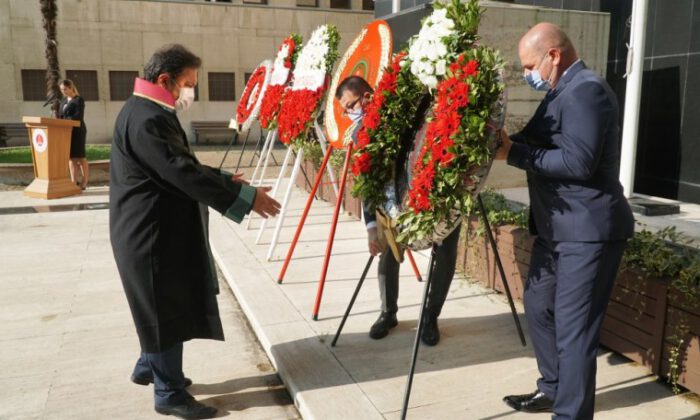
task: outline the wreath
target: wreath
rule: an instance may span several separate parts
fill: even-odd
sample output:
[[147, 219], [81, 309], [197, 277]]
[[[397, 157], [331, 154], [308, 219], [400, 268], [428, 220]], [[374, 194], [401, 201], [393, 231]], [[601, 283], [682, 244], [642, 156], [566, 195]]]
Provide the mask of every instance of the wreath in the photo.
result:
[[[442, 235], [455, 225], [461, 214], [469, 214], [473, 205], [473, 197], [481, 186], [493, 159], [497, 143], [494, 132], [487, 128], [503, 109], [502, 95], [504, 88], [501, 75], [503, 64], [497, 52], [487, 47], [476, 45], [479, 20], [482, 13], [477, 0], [470, 0], [464, 4], [457, 0], [446, 4], [434, 3], [435, 11], [424, 20], [418, 35], [411, 39], [406, 56], [399, 55], [385, 75], [365, 113], [364, 126], [358, 133], [358, 149], [354, 155], [353, 172], [358, 174], [353, 192], [361, 197], [370, 208], [382, 210], [398, 222], [400, 230], [397, 240], [414, 248], [421, 248], [435, 241], [437, 230]], [[401, 139], [410, 136], [421, 98], [427, 93], [432, 99], [424, 126], [425, 138], [419, 139], [409, 159], [410, 173], [407, 197], [399, 197], [393, 183], [400, 174], [395, 173], [400, 156], [408, 152]]]
[[292, 34], [285, 39], [279, 48], [272, 69], [270, 84], [263, 99], [260, 110], [259, 119], [262, 127], [270, 130], [276, 128], [278, 121], [278, 117], [281, 106], [284, 93], [292, 76], [292, 71], [299, 53], [299, 47], [302, 42], [302, 37], [296, 34]]
[[[459, 217], [472, 211], [475, 196], [485, 181], [498, 144], [498, 138], [489, 126], [501, 126], [505, 107], [503, 96], [504, 86], [502, 74], [503, 62], [498, 52], [487, 47], [475, 44], [478, 39], [476, 35], [482, 11], [477, 0], [471, 0], [465, 4], [453, 0], [449, 5], [438, 7], [431, 17], [436, 17], [438, 30], [428, 31], [423, 41], [420, 34], [411, 49], [417, 44], [433, 42], [434, 46], [445, 45], [445, 54], [429, 55], [416, 51], [413, 56], [412, 72], [431, 87], [433, 81], [437, 80], [431, 113], [427, 120], [424, 140], [413, 165], [407, 204], [398, 218], [398, 223], [405, 227], [397, 238], [401, 243], [409, 244], [429, 240], [437, 228], [452, 229]], [[450, 26], [454, 29], [446, 35], [438, 36], [434, 34], [445, 34]]]
[[340, 37], [335, 26], [331, 25], [322, 25], [313, 32], [309, 40], [300, 52], [295, 66], [292, 86], [284, 95], [278, 119], [278, 129], [280, 138], [283, 143], [302, 146], [313, 123], [319, 112], [322, 100], [327, 89], [329, 75], [338, 56], [337, 50]]
[[271, 64], [269, 60], [266, 60], [258, 66], [250, 77], [246, 85], [242, 95], [239, 100], [236, 116], [236, 121], [243, 131], [247, 130], [255, 119], [257, 118], [261, 108], [261, 104], [264, 99], [270, 79], [270, 72]]

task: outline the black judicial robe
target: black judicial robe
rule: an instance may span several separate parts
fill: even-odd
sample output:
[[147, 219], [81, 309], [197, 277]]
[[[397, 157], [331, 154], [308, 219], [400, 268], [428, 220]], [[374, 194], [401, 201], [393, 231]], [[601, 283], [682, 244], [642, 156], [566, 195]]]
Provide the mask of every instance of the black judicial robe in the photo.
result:
[[195, 338], [224, 339], [216, 298], [218, 287], [208, 242], [208, 206], [224, 214], [237, 199], [242, 188], [241, 184], [233, 181], [230, 175], [200, 164], [189, 148], [185, 134], [174, 112], [146, 98], [131, 96], [117, 117], [112, 145], [110, 175], [110, 228], [112, 248], [138, 334], [142, 352], [160, 352], [180, 342]]

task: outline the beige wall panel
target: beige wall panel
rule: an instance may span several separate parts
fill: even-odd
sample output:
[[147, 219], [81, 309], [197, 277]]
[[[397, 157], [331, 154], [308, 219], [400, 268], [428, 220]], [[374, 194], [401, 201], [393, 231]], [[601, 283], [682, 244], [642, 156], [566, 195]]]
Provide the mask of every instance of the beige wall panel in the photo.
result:
[[19, 92], [15, 88], [17, 84], [16, 79], [16, 74], [14, 65], [8, 64], [4, 64], [0, 63], [0, 86], [0, 102], [20, 99]]
[[32, 2], [25, 0], [9, 0], [10, 9], [12, 16], [12, 25], [24, 26], [41, 25], [41, 14], [38, 6], [38, 2]]
[[237, 8], [236, 21], [238, 28], [244, 28], [254, 30], [260, 28], [275, 28], [275, 15], [277, 10], [257, 7], [243, 7], [241, 8]]
[[14, 62], [18, 68], [45, 68], [46, 64], [44, 56], [44, 42], [40, 32], [33, 28], [25, 27], [12, 27], [12, 42]]
[[58, 33], [59, 51], [59, 58], [62, 71], [65, 65], [69, 64], [73, 66], [78, 65], [94, 65], [99, 62], [102, 55], [102, 46], [101, 32], [97, 29], [88, 29], [77, 26], [66, 27], [65, 25]]
[[[23, 106], [24, 106], [22, 101], [14, 100], [9, 100], [7, 101], [0, 101], [0, 122], [12, 122], [17, 123], [21, 122], [22, 110]], [[40, 115], [46, 115], [44, 112]]]
[[145, 63], [157, 49], [167, 44], [180, 43], [189, 49], [194, 53], [198, 55], [202, 55], [202, 40], [200, 35], [194, 34], [187, 34], [172, 32], [173, 33], [161, 32], [145, 32], [142, 34], [143, 44], [143, 57], [141, 61], [141, 64]]
[[82, 25], [84, 25], [88, 22], [96, 22], [100, 20], [99, 5], [99, 1], [95, 0], [61, 0], [57, 2], [58, 8], [58, 19], [62, 21], [77, 22]]
[[200, 15], [198, 11], [201, 6], [179, 3], [157, 2], [141, 2], [142, 11], [141, 22], [147, 25], [166, 23], [183, 27], [190, 26], [199, 26], [200, 22]]
[[10, 3], [0, 1], [0, 63], [14, 63], [13, 55], [12, 34]]
[[259, 64], [262, 59], [272, 57], [277, 48], [274, 37], [241, 36], [238, 41], [240, 47], [239, 52], [239, 60], [235, 65], [240, 68], [248, 70], [253, 69]]
[[[201, 35], [202, 45], [201, 57], [206, 68], [230, 68], [238, 63], [239, 59], [239, 37], [232, 35], [222, 36], [224, 35]], [[246, 49], [248, 49], [247, 44], [240, 43]], [[258, 53], [263, 53], [263, 50]]]
[[[101, 41], [101, 61], [104, 66], [121, 65], [125, 63], [140, 63], [145, 55], [143, 49], [144, 44], [142, 32], [130, 32], [109, 30], [105, 30], [100, 33]], [[98, 57], [91, 57], [93, 61]]]
[[143, 7], [142, 7], [144, 2], [126, 1], [122, 0], [117, 1], [111, 0], [90, 0], [93, 1], [97, 1], [99, 6], [99, 22], [135, 23], [142, 24]]

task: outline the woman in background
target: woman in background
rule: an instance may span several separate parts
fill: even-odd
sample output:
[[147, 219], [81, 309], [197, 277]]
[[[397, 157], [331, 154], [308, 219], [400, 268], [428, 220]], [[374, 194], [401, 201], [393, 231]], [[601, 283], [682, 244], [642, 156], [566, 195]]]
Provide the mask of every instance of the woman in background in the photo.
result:
[[[69, 164], [71, 181], [80, 186], [82, 190], [85, 190], [88, 184], [88, 175], [89, 171], [88, 164], [86, 157], [86, 127], [84, 121], [84, 116], [85, 104], [84, 100], [79, 94], [77, 87], [71, 80], [66, 79], [60, 82], [60, 89], [64, 97], [60, 103], [59, 118], [80, 121], [80, 127], [74, 127], [72, 131]], [[82, 174], [82, 178], [81, 183], [77, 180], [79, 170]]]

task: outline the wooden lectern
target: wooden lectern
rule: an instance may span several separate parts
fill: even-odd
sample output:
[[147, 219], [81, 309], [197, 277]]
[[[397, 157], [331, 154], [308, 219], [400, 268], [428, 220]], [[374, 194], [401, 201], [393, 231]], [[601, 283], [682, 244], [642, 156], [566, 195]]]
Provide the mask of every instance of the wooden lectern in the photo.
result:
[[72, 129], [80, 125], [80, 121], [68, 120], [40, 117], [23, 117], [23, 121], [29, 130], [30, 143], [34, 168], [35, 180], [23, 191], [26, 196], [36, 198], [51, 199], [80, 194], [82, 190], [70, 181], [69, 170], [69, 159]]

